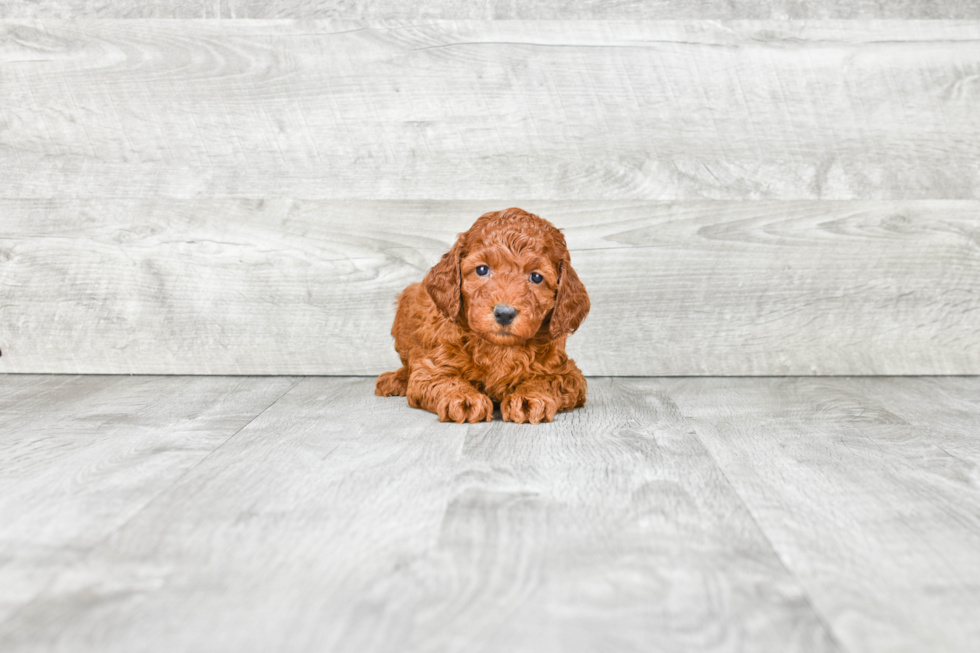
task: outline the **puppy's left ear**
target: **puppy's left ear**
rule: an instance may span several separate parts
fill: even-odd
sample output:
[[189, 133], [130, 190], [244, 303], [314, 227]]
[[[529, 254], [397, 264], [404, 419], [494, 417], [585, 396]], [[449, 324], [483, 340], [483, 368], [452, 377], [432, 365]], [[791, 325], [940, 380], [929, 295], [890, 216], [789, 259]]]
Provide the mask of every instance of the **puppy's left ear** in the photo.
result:
[[423, 287], [441, 313], [452, 321], [458, 321], [461, 309], [461, 282], [460, 263], [463, 253], [464, 233], [460, 235], [450, 251], [443, 255], [442, 259], [428, 271], [423, 281]]
[[590, 309], [590, 301], [584, 285], [571, 265], [569, 256], [566, 251], [559, 264], [559, 279], [555, 305], [551, 319], [549, 332], [552, 339], [557, 339], [575, 332], [588, 314]]

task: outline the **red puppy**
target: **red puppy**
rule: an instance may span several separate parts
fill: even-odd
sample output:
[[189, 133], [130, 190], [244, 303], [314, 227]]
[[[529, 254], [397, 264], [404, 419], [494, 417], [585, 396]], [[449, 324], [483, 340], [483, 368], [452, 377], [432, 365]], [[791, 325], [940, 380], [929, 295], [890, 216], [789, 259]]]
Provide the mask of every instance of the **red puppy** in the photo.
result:
[[588, 296], [572, 265], [562, 233], [547, 221], [517, 208], [482, 215], [419, 283], [411, 284], [400, 294], [392, 332], [402, 368], [379, 375], [375, 391], [378, 396], [407, 396], [410, 406], [435, 412], [441, 421], [470, 422], [491, 421], [495, 402], [499, 403], [503, 419], [517, 423], [551, 421], [557, 412], [582, 406], [586, 399], [586, 381], [574, 362], [565, 354], [565, 338], [579, 327], [591, 308]]

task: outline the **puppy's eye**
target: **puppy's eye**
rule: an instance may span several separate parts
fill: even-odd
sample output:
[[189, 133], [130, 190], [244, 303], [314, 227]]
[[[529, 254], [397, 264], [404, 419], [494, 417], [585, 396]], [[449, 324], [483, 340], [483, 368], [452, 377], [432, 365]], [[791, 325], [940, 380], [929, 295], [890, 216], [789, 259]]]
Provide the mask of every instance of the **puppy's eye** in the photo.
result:
[[480, 265], [475, 269], [477, 276], [485, 276], [489, 274], [489, 267], [485, 265]]
[[536, 272], [532, 272], [529, 277], [531, 282], [535, 284], [540, 284], [545, 279], [540, 273]]

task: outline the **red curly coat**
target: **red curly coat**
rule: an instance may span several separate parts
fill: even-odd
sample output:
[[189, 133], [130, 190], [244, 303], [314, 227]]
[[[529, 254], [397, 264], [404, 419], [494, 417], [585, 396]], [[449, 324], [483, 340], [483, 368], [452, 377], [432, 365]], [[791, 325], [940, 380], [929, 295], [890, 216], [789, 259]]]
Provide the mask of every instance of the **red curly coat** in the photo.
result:
[[495, 403], [499, 403], [503, 420], [521, 423], [551, 421], [557, 412], [582, 406], [586, 399], [586, 379], [565, 352], [566, 337], [577, 329], [591, 308], [587, 292], [572, 266], [563, 235], [551, 223], [521, 209], [513, 208], [481, 216], [419, 283], [411, 284], [400, 294], [392, 334], [403, 366], [398, 370], [381, 374], [376, 383], [377, 396], [407, 396], [410, 406], [435, 412], [441, 421], [470, 422], [491, 421]]

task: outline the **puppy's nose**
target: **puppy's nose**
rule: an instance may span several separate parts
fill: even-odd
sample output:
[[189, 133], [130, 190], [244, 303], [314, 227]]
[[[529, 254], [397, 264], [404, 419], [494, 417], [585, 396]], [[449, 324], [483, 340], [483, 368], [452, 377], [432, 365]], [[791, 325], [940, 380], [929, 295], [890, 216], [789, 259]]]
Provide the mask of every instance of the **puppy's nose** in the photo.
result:
[[517, 309], [511, 306], [504, 304], [498, 304], [493, 308], [493, 313], [497, 323], [503, 326], [510, 325], [518, 313]]

